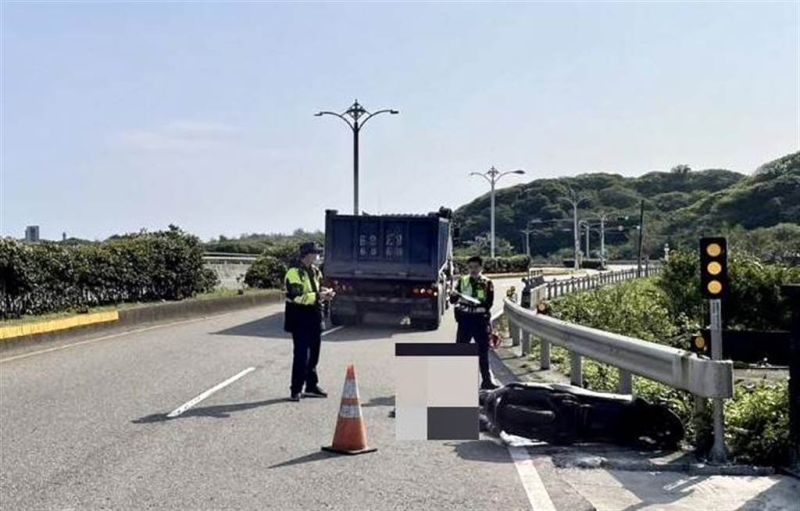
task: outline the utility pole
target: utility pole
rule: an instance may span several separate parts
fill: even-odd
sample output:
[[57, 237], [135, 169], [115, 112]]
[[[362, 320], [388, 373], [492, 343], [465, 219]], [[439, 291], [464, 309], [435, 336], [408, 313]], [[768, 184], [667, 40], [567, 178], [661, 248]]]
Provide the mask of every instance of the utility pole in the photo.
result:
[[521, 231], [525, 236], [525, 251], [527, 256], [531, 258], [530, 241], [530, 234], [534, 232], [535, 231], [531, 229], [527, 225], [525, 229]]
[[586, 259], [590, 258], [590, 235], [591, 227], [587, 220], [586, 227]]
[[[321, 111], [315, 114], [315, 116], [332, 115], [341, 119], [349, 126], [353, 133], [353, 162], [354, 188], [354, 215], [359, 215], [359, 134], [362, 127], [370, 118], [383, 113], [388, 113], [394, 115], [399, 114], [399, 110], [389, 109], [384, 109], [371, 113], [366, 110], [355, 100], [353, 104], [344, 113], [338, 113], [330, 111]], [[361, 120], [362, 116], [365, 119]]]
[[579, 204], [587, 199], [583, 198], [580, 198], [576, 192], [567, 184], [568, 193], [567, 197], [561, 198], [572, 205], [573, 213], [573, 227], [574, 249], [574, 270], [578, 270], [580, 267], [579, 254], [580, 256], [580, 239], [578, 215], [578, 208]]
[[490, 202], [491, 247], [491, 258], [495, 258], [495, 197], [496, 183], [504, 176], [510, 174], [525, 174], [524, 170], [519, 169], [511, 171], [499, 172], [493, 165], [489, 170], [483, 173], [475, 172], [471, 172], [469, 176], [480, 176], [488, 181], [490, 185], [491, 204]]
[[601, 214], [600, 219], [600, 234], [601, 238], [600, 241], [601, 245], [600, 250], [600, 263], [601, 269], [605, 269], [605, 224], [606, 216]]
[[643, 240], [644, 234], [644, 200], [641, 200], [640, 205], [640, 214], [638, 230], [639, 232], [638, 239], [637, 274], [636, 272], [637, 278], [641, 277], [642, 263]]

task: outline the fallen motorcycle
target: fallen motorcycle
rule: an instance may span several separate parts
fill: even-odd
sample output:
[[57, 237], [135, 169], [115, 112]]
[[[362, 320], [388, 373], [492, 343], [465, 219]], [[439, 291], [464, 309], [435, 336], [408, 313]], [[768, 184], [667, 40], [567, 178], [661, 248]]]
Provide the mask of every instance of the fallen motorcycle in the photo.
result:
[[683, 424], [676, 414], [663, 405], [652, 404], [640, 398], [626, 395], [600, 393], [569, 385], [534, 383], [513, 383], [491, 391], [481, 391], [482, 420], [489, 431], [496, 434], [502, 431], [509, 434], [539, 440], [558, 445], [567, 445], [578, 442], [606, 442], [666, 449], [675, 448], [684, 436]]

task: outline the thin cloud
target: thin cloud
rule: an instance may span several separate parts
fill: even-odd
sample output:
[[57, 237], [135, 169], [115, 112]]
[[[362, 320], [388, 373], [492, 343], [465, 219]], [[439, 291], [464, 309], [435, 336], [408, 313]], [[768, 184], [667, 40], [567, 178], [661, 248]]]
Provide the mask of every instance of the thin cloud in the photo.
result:
[[206, 121], [176, 120], [152, 129], [133, 129], [124, 131], [116, 135], [112, 140], [113, 145], [127, 149], [147, 151], [197, 150], [218, 147], [228, 142], [240, 131], [238, 127], [226, 124]]

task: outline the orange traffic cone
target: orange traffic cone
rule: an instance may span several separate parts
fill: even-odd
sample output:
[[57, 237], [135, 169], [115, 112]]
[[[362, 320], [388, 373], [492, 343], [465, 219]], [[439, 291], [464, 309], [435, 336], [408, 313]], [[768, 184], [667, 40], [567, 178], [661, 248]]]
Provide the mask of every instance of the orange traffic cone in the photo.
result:
[[354, 366], [348, 365], [342, 396], [341, 403], [332, 445], [321, 449], [325, 451], [351, 455], [372, 452], [378, 449], [367, 447], [366, 427], [362, 417]]

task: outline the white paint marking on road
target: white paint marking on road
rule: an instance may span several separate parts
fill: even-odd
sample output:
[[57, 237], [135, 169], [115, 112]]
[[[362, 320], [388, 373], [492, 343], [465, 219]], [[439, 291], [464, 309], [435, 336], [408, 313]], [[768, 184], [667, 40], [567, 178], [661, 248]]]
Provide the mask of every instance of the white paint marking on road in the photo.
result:
[[193, 406], [197, 404], [223, 388], [255, 370], [255, 367], [250, 367], [202, 393], [179, 407], [168, 414], [167, 413], [167, 418], [173, 418], [177, 417], [185, 412]]
[[345, 327], [343, 326], [345, 325], [341, 325], [322, 332], [321, 336], [324, 336], [337, 331]]
[[528, 497], [531, 507], [535, 511], [557, 511], [547, 492], [545, 487], [534, 465], [533, 460], [525, 447], [517, 447], [508, 445], [507, 448], [516, 468], [524, 489]]

